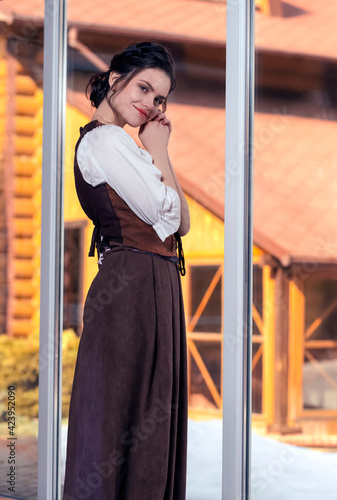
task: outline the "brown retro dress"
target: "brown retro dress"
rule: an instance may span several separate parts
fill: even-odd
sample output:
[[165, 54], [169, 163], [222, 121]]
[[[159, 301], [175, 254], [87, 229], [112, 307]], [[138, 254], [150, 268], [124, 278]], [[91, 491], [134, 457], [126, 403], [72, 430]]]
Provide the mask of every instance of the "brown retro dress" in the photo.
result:
[[[77, 148], [84, 134], [101, 124], [95, 120], [83, 127], [75, 152], [75, 179], [78, 196], [84, 210], [95, 226], [90, 254], [93, 255], [95, 244], [99, 255], [99, 270], [90, 287], [84, 307], [83, 330], [79, 346], [70, 405], [65, 479], [63, 500], [185, 500], [186, 480], [187, 419], [187, 372], [185, 319], [179, 270], [184, 275], [182, 251], [178, 235], [172, 235], [162, 242], [152, 227], [141, 220], [108, 184], [93, 187], [84, 180], [77, 164]], [[177, 256], [177, 237], [180, 255]]]

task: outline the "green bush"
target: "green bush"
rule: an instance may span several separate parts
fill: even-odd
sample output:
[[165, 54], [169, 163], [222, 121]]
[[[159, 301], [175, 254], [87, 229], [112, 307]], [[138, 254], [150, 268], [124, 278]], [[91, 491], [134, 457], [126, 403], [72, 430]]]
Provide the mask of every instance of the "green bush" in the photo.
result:
[[[38, 393], [39, 371], [39, 340], [38, 335], [33, 334], [26, 338], [19, 338], [9, 337], [5, 335], [0, 335], [0, 378], [1, 382], [0, 393], [0, 422], [7, 421], [7, 392], [8, 386], [15, 386], [15, 410], [17, 418], [24, 417], [34, 418], [38, 417]], [[70, 398], [79, 339], [76, 335], [73, 330], [64, 330], [63, 335], [62, 356], [63, 360], [62, 381], [62, 417], [68, 417]]]

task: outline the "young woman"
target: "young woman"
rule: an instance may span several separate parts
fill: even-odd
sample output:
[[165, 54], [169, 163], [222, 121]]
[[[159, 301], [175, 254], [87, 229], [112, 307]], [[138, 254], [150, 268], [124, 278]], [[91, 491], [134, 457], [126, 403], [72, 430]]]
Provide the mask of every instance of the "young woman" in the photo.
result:
[[[180, 237], [189, 231], [189, 213], [187, 204], [169, 159], [167, 148], [172, 127], [165, 113], [167, 97], [176, 84], [172, 57], [164, 47], [154, 43], [131, 44], [125, 51], [113, 57], [109, 70], [93, 77], [89, 83], [91, 101], [96, 110], [92, 120], [82, 129], [75, 151], [75, 178], [78, 197], [85, 212], [95, 225], [89, 256], [97, 249], [99, 270], [89, 290], [84, 309], [83, 329], [78, 352], [70, 406], [65, 483], [63, 500], [185, 500], [186, 478], [187, 416], [186, 338], [180, 275], [185, 273]], [[139, 128], [139, 137], [144, 148], [139, 148], [123, 128], [126, 124]]]

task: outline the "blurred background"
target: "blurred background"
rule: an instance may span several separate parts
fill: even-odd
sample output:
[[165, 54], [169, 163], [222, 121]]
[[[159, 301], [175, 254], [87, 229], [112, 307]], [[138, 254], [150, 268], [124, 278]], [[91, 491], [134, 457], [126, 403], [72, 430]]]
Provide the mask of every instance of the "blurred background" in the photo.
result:
[[[253, 336], [252, 409], [253, 440], [252, 499], [333, 498], [334, 483], [325, 480], [325, 496], [318, 496], [315, 487], [337, 470], [337, 148], [337, 36], [336, 32], [337, 6], [334, 2], [306, 0], [256, 0], [256, 46], [254, 163]], [[225, 101], [226, 15], [236, 1], [206, 0], [154, 0], [113, 2], [68, 0], [68, 67], [66, 116], [64, 221], [65, 225], [64, 274], [63, 398], [62, 403], [63, 429], [62, 448], [65, 453], [67, 417], [78, 342], [81, 334], [83, 303], [89, 286], [97, 270], [96, 259], [88, 258], [92, 227], [78, 203], [73, 178], [73, 153], [80, 127], [90, 121], [93, 111], [84, 93], [89, 77], [109, 65], [111, 57], [130, 43], [147, 40], [161, 41], [171, 50], [176, 62], [178, 85], [169, 100], [167, 111], [173, 125], [169, 154], [191, 210], [191, 230], [183, 239], [187, 273], [182, 279], [186, 317], [188, 349], [190, 438], [187, 500], [221, 499], [221, 417], [230, 411], [222, 397], [222, 348], [231, 349], [237, 340], [223, 332], [223, 311], [224, 209], [224, 187], [236, 173], [235, 168], [225, 170]], [[37, 499], [38, 355], [47, 359], [49, 353], [39, 353], [39, 287], [42, 159], [43, 31], [51, 20], [42, 0], [0, 1], [0, 429], [1, 444], [8, 438], [7, 387], [16, 386], [16, 423], [20, 446], [16, 494], [18, 498]], [[0, 494], [8, 494], [6, 482], [7, 453], [1, 445], [0, 466]], [[137, 130], [127, 129], [137, 142]], [[306, 461], [310, 459], [314, 465], [312, 471]]]

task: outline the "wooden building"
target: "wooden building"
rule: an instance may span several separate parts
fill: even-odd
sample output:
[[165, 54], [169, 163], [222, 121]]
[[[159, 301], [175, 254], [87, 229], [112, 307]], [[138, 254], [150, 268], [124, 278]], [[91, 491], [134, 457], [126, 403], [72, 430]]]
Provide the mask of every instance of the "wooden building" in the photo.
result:
[[[330, 442], [337, 429], [337, 233], [335, 222], [337, 209], [337, 111], [337, 35], [329, 31], [337, 9], [333, 4], [299, 0], [292, 7], [282, 1], [260, 1], [256, 15], [257, 71], [254, 160], [254, 254], [253, 361], [253, 423], [263, 431], [296, 435], [301, 443]], [[225, 97], [225, 32], [226, 6], [224, 2], [173, 0], [167, 4], [154, 0], [127, 0], [119, 5], [103, 3], [94, 10], [88, 0], [73, 1], [68, 5], [69, 35], [69, 64], [66, 135], [65, 188], [65, 326], [80, 330], [83, 298], [97, 268], [95, 261], [87, 258], [92, 227], [85, 219], [76, 198], [72, 173], [73, 153], [79, 127], [91, 119], [91, 109], [84, 96], [84, 89], [90, 73], [103, 62], [107, 63], [112, 54], [131, 42], [152, 39], [166, 43], [175, 56], [179, 84], [167, 108], [174, 127], [170, 144], [171, 159], [189, 203], [191, 214], [191, 232], [182, 239], [188, 271], [183, 280], [189, 353], [190, 409], [195, 413], [218, 415], [222, 412], [222, 343], [229, 349], [239, 340], [223, 332], [222, 290], [224, 248], [224, 184], [238, 174], [234, 166], [225, 173]], [[24, 337], [39, 326], [39, 265], [42, 137], [43, 1], [11, 3], [5, 0], [0, 3], [0, 125], [1, 171], [0, 201], [4, 214], [0, 220], [0, 319], [1, 333]], [[132, 9], [138, 16], [128, 16]]]

